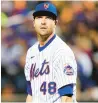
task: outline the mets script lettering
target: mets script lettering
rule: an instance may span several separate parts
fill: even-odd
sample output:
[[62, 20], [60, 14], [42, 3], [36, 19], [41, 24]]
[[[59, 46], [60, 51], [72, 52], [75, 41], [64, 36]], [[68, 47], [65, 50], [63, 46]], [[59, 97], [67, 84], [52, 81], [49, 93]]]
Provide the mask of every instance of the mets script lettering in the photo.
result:
[[31, 65], [30, 74], [30, 78], [33, 79], [39, 76], [40, 74], [41, 76], [45, 74], [49, 74], [50, 71], [48, 63], [50, 63], [45, 61], [47, 60], [44, 60], [40, 69], [38, 67], [36, 70], [36, 63], [35, 63]]

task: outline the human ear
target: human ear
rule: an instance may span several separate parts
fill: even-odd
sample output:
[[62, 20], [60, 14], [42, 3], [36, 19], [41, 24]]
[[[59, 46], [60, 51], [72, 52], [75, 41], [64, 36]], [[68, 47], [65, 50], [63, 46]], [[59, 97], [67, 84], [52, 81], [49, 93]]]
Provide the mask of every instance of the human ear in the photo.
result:
[[35, 28], [35, 19], [33, 17], [33, 25]]
[[57, 25], [58, 21], [59, 20], [55, 20], [55, 25]]

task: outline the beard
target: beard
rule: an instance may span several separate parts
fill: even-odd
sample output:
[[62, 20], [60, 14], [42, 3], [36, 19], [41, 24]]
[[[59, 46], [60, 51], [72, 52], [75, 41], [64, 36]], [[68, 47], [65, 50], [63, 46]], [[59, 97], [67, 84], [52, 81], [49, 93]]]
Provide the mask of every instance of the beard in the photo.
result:
[[45, 29], [46, 30], [42, 29], [40, 30], [38, 31], [40, 32], [37, 32], [38, 39], [42, 41], [46, 41], [48, 38], [53, 32], [52, 30], [50, 31], [49, 31]]

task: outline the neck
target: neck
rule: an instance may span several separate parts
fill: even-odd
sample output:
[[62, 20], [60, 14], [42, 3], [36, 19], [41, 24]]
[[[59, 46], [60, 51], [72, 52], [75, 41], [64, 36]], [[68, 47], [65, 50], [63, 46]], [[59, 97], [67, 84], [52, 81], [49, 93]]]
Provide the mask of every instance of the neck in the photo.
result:
[[38, 39], [40, 46], [42, 46], [46, 44], [54, 35], [54, 34], [53, 32], [50, 36], [46, 36], [38, 38]]

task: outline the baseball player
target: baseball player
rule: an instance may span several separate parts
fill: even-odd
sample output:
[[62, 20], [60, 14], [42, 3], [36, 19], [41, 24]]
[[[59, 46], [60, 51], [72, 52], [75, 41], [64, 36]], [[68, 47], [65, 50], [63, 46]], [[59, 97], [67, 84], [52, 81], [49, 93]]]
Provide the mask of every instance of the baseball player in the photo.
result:
[[77, 71], [77, 67], [74, 55], [72, 51], [68, 46], [68, 45], [61, 40], [54, 32], [57, 22], [57, 11], [55, 6], [49, 2], [45, 2], [37, 5], [33, 14], [34, 20], [34, 26], [37, 34], [38, 42], [36, 43], [28, 50], [26, 58], [25, 73], [26, 78], [27, 82], [27, 91], [28, 95], [26, 101], [26, 102], [39, 103], [56, 103], [75, 102], [76, 100], [76, 83]]

